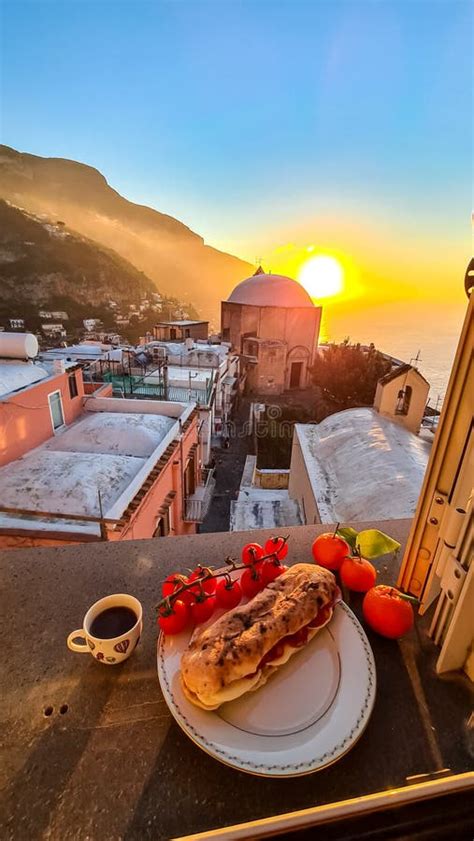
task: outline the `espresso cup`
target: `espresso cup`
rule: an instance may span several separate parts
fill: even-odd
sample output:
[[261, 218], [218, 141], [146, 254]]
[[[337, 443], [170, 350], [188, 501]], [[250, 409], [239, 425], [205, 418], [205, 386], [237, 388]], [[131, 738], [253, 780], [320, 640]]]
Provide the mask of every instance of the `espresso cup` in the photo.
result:
[[[81, 653], [89, 653], [98, 661], [107, 665], [112, 665], [120, 663], [127, 659], [135, 649], [139, 641], [142, 630], [142, 607], [139, 601], [132, 596], [125, 594], [114, 594], [102, 598], [93, 604], [84, 616], [83, 627], [69, 634], [67, 644], [70, 650]], [[109, 636], [110, 629], [120, 623], [120, 608], [125, 608], [124, 615], [128, 611], [132, 611], [136, 619], [133, 625], [127, 630], [115, 636]], [[102, 625], [102, 633], [96, 629]], [[111, 612], [102, 617], [107, 610]], [[129, 616], [129, 620], [134, 618]]]

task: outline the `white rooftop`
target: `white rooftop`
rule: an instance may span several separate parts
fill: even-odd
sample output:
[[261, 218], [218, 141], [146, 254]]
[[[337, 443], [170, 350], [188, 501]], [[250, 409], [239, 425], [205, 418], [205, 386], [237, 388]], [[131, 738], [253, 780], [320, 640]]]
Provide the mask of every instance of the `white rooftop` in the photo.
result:
[[109, 412], [90, 412], [82, 419], [62, 431], [44, 445], [48, 451], [68, 451], [78, 453], [91, 453], [146, 458], [151, 454], [175, 423], [175, 418], [150, 414]]
[[168, 365], [168, 376], [170, 384], [174, 383], [187, 387], [191, 381], [191, 387], [198, 387], [200, 383], [202, 388], [212, 378], [212, 374], [209, 370], [198, 369], [187, 366], [178, 366]]
[[4, 506], [66, 514], [81, 514], [100, 517], [99, 490], [101, 494], [103, 510], [107, 511], [129, 484], [146, 459], [103, 454], [63, 451], [49, 451], [41, 447], [0, 469], [0, 495]]
[[[295, 525], [303, 525], [304, 521], [299, 502], [290, 498], [287, 489], [274, 488], [268, 489], [255, 485], [254, 480], [257, 458], [253, 455], [248, 455], [246, 459], [237, 500], [231, 501], [230, 512], [230, 531], [242, 531], [262, 528], [277, 529]], [[281, 474], [281, 471], [264, 470], [267, 475], [273, 473]]]
[[[0, 469], [0, 499], [5, 507], [74, 515], [100, 517], [99, 490], [104, 517], [114, 507], [114, 513], [107, 515], [116, 519], [124, 510], [173, 436], [177, 418], [158, 414], [113, 411], [114, 398], [107, 398], [111, 411], [90, 411], [77, 421], [31, 452]], [[15, 515], [15, 527], [46, 530], [51, 529], [51, 519], [22, 516], [20, 523]], [[69, 524], [69, 529], [96, 534], [99, 527], [94, 523], [76, 523]], [[9, 528], [13, 516], [0, 513], [0, 527]], [[60, 528], [65, 531], [65, 521], [58, 521]]]
[[289, 498], [287, 490], [273, 490], [255, 489], [256, 493], [251, 493], [245, 498], [241, 491], [237, 500], [231, 502], [229, 531], [245, 531], [255, 529], [280, 529], [285, 527], [304, 524], [298, 501]]
[[17, 391], [42, 380], [46, 378], [50, 375], [46, 369], [38, 365], [25, 361], [2, 359], [0, 362], [0, 396], [4, 396], [12, 392]]
[[135, 351], [139, 352], [154, 347], [162, 347], [166, 349], [170, 355], [183, 356], [198, 353], [207, 353], [216, 354], [220, 356], [227, 356], [230, 352], [230, 346], [227, 344], [211, 344], [201, 340], [195, 341], [189, 349], [184, 342], [161, 341], [155, 340], [146, 343], [146, 345], [137, 347]]
[[302, 285], [295, 280], [286, 276], [259, 272], [237, 284], [227, 300], [227, 302], [260, 307], [314, 308], [314, 305], [308, 293]]
[[57, 347], [48, 349], [40, 352], [40, 358], [46, 360], [75, 358], [88, 359], [98, 359], [112, 350], [111, 345], [103, 345], [99, 343], [69, 345], [65, 347]]
[[430, 451], [430, 444], [398, 424], [380, 415], [372, 408], [358, 408], [343, 411], [330, 416], [318, 424], [295, 424], [295, 433], [298, 437], [305, 465], [322, 522], [342, 522], [406, 518], [412, 517], [415, 511]]

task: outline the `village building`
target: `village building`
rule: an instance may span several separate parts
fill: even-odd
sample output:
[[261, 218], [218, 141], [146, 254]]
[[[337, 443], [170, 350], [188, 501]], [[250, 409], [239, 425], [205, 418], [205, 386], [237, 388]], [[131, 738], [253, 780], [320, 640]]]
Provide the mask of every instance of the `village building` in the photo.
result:
[[158, 341], [183, 341], [189, 338], [196, 340], [207, 340], [209, 322], [185, 319], [165, 321], [157, 322], [153, 330], [154, 339]]
[[49, 338], [61, 338], [66, 337], [67, 333], [62, 323], [49, 323], [41, 325], [41, 329], [44, 335]]
[[87, 319], [83, 319], [83, 325], [86, 331], [92, 331], [101, 326], [103, 322], [99, 319], [93, 318], [89, 318]]
[[430, 385], [418, 370], [410, 364], [403, 363], [393, 367], [391, 371], [379, 380], [374, 400], [374, 407], [380, 414], [393, 420], [415, 433], [419, 432], [427, 403]]
[[149, 342], [140, 346], [137, 350], [142, 352], [156, 364], [156, 370], [146, 374], [144, 381], [149, 384], [163, 382], [171, 399], [192, 400], [197, 403], [200, 419], [200, 444], [203, 463], [208, 464], [212, 458], [211, 449], [213, 436], [225, 435], [238, 392], [239, 380], [239, 356], [231, 352], [228, 343], [210, 344], [204, 341], [195, 341], [189, 338], [182, 342]]
[[[94, 540], [120, 541], [128, 539], [194, 533], [210, 502], [212, 482], [203, 477], [198, 454], [198, 417], [195, 405], [168, 401], [115, 399], [110, 385], [90, 384], [86, 394], [82, 368], [73, 362], [44, 361], [36, 364], [37, 342], [31, 334], [3, 334], [0, 338], [0, 429], [1, 433], [0, 474], [0, 547], [54, 545]], [[12, 336], [23, 341], [24, 347], [11, 344]]]
[[246, 385], [248, 393], [276, 395], [290, 389], [306, 388], [310, 382], [310, 370], [318, 342], [321, 313], [321, 307], [316, 307], [304, 287], [291, 278], [278, 275], [266, 274], [259, 268], [255, 274], [237, 285], [227, 300], [221, 303], [221, 318], [222, 340], [230, 343], [232, 349], [240, 355], [243, 370], [246, 374]]
[[239, 384], [239, 355], [231, 351], [229, 344], [221, 342], [210, 343], [206, 341], [188, 339], [183, 342], [148, 342], [143, 346], [147, 353], [151, 354], [154, 361], [166, 360], [169, 366], [176, 366], [193, 371], [211, 370], [216, 372], [215, 382], [216, 386], [215, 405], [216, 425], [223, 424], [230, 414]]
[[372, 517], [376, 519], [407, 518], [414, 515], [430, 452], [430, 442], [369, 407], [345, 410], [329, 416], [318, 424], [295, 424], [294, 429], [288, 487], [289, 496], [299, 502], [304, 512], [306, 524], [363, 521]]
[[13, 318], [9, 319], [9, 325], [11, 330], [24, 330], [25, 324], [24, 319], [18, 318]]

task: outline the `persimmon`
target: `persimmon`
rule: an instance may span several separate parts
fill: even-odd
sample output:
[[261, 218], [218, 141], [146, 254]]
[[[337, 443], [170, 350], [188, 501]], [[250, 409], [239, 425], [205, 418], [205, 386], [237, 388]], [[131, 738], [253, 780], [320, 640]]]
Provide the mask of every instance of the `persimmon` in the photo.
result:
[[341, 537], [334, 533], [323, 533], [314, 540], [312, 547], [312, 552], [315, 562], [320, 565], [331, 570], [338, 570], [346, 557], [350, 556], [351, 552], [349, 544]]
[[366, 592], [375, 585], [377, 573], [375, 567], [366, 559], [359, 557], [351, 557], [343, 560], [340, 569], [340, 575], [342, 583], [350, 590], [357, 592]]
[[386, 638], [397, 639], [405, 635], [412, 627], [414, 623], [414, 613], [411, 603], [396, 588], [385, 585], [378, 585], [367, 592], [364, 598], [362, 607], [364, 618], [370, 628]]

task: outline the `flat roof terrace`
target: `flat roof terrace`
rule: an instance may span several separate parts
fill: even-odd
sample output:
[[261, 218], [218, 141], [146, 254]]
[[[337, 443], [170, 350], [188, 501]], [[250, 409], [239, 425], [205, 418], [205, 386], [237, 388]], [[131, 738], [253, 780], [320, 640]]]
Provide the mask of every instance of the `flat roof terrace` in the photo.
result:
[[[161, 414], [157, 403], [151, 403], [154, 412], [116, 411], [131, 401], [95, 398], [86, 404], [89, 409], [79, 420], [58, 432], [54, 437], [21, 458], [4, 466], [0, 471], [0, 497], [2, 506], [7, 508], [78, 516], [119, 518], [161, 454], [178, 433], [177, 417], [172, 415], [173, 405], [168, 403], [169, 415]], [[50, 518], [0, 512], [0, 530], [16, 529], [47, 532], [52, 530], [66, 532], [73, 530], [81, 535], [100, 536], [100, 527], [97, 523], [81, 521], [56, 521]], [[176, 403], [177, 414], [184, 420], [193, 410], [194, 404], [185, 407]], [[93, 411], [97, 406], [101, 411]]]

